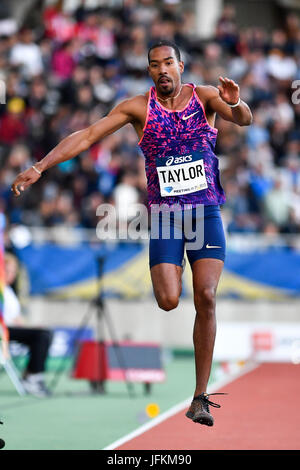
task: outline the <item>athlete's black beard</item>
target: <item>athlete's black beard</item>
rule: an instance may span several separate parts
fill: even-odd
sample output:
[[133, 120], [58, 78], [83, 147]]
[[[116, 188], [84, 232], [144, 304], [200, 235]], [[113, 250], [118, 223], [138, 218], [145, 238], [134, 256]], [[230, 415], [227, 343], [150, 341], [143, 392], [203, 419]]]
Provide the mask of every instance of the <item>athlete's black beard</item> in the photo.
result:
[[159, 90], [160, 94], [166, 97], [170, 96], [174, 91], [174, 87], [173, 86], [170, 90], [166, 90], [162, 89], [159, 86]]
[[[175, 87], [173, 82], [170, 78], [163, 76], [164, 77], [160, 77], [156, 86], [160, 94], [165, 97], [169, 97], [174, 91]], [[161, 84], [161, 80], [167, 80], [167, 83]]]

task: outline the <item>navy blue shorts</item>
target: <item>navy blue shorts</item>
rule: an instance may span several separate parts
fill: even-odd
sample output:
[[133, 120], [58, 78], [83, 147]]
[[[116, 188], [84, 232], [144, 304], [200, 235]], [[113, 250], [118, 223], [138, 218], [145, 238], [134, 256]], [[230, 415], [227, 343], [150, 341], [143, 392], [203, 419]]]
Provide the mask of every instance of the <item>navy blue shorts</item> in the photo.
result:
[[154, 224], [152, 219], [150, 240], [149, 247], [149, 258], [150, 268], [159, 263], [171, 263], [181, 267], [185, 249], [191, 267], [193, 262], [199, 259], [206, 258], [213, 258], [225, 261], [225, 251], [226, 247], [225, 236], [219, 206], [199, 206], [199, 208], [182, 211], [173, 211], [166, 217], [161, 213], [155, 215], [156, 218]]

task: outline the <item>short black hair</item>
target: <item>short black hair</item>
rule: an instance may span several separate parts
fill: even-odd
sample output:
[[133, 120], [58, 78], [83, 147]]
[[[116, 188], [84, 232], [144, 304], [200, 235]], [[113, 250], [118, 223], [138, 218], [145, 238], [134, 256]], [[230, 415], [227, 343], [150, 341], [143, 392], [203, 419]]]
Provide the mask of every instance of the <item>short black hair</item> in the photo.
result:
[[181, 56], [180, 51], [177, 45], [171, 41], [166, 39], [160, 39], [151, 46], [148, 51], [148, 63], [150, 63], [150, 54], [153, 49], [160, 47], [165, 46], [173, 48], [174, 51], [177, 59], [179, 61], [181, 61]]

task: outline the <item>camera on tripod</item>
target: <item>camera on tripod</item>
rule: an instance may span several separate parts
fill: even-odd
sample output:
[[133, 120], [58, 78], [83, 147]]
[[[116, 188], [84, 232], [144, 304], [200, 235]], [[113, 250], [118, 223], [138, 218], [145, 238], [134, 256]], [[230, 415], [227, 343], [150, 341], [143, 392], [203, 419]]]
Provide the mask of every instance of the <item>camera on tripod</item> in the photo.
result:
[[[140, 343], [129, 341], [118, 341], [114, 326], [105, 301], [102, 285], [105, 263], [105, 259], [102, 255], [96, 258], [99, 290], [96, 296], [92, 299], [79, 327], [76, 331], [72, 343], [75, 347], [76, 352], [71, 376], [76, 379], [85, 379], [89, 381], [92, 393], [105, 393], [105, 382], [109, 380], [125, 382], [130, 396], [134, 396], [133, 382], [143, 382], [145, 393], [150, 393], [152, 383], [165, 381], [165, 373], [162, 366], [161, 349], [158, 344], [150, 343]], [[96, 340], [80, 341], [82, 333], [89, 323], [93, 315], [96, 315]], [[52, 383], [53, 387], [57, 385], [58, 380], [64, 369], [63, 367], [57, 370]], [[110, 340], [105, 340], [103, 330], [104, 322], [106, 322]]]

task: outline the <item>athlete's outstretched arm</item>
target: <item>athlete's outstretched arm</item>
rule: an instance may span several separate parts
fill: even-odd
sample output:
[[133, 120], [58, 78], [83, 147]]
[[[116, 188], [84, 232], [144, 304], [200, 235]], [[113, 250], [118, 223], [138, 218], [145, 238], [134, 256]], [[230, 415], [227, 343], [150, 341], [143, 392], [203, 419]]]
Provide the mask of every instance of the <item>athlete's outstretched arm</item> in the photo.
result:
[[[226, 77], [219, 77], [220, 84], [217, 88], [212, 86], [207, 87], [207, 97], [206, 106], [212, 111], [217, 113], [224, 119], [235, 123], [241, 126], [246, 126], [251, 124], [253, 119], [251, 111], [248, 105], [240, 99], [240, 92], [238, 84]], [[237, 103], [239, 102], [239, 106], [233, 107], [229, 106]]]
[[20, 191], [23, 191], [38, 180], [43, 172], [53, 166], [67, 160], [71, 159], [87, 149], [97, 141], [119, 129], [134, 119], [132, 113], [134, 97], [123, 102], [118, 105], [106, 116], [87, 128], [81, 130], [73, 133], [64, 139], [55, 147], [41, 160], [32, 167], [19, 174], [16, 178], [12, 185], [12, 190], [16, 196], [20, 196]]

